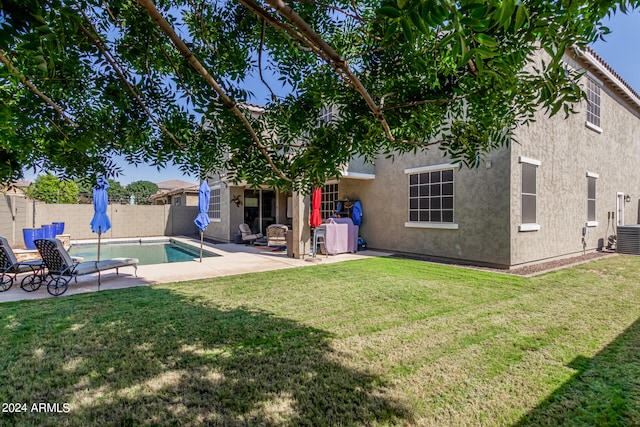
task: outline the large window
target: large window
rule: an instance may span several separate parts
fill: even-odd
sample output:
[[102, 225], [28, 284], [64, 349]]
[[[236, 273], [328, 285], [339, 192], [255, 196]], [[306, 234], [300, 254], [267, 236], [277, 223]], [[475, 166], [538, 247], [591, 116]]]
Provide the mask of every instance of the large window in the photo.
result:
[[408, 219], [409, 223], [418, 223], [437, 224], [441, 223], [450, 224], [454, 224], [454, 171], [452, 165], [447, 165], [447, 168], [433, 169], [429, 167], [417, 169], [413, 172], [409, 171], [408, 175], [409, 183], [409, 202]]
[[209, 218], [214, 221], [221, 221], [221, 186], [215, 186], [211, 188], [210, 195], [208, 214]]
[[540, 161], [524, 157], [520, 157], [519, 161], [521, 164], [521, 224], [519, 228], [520, 231], [535, 231], [541, 229], [537, 222], [537, 171], [541, 163]]
[[595, 130], [601, 130], [601, 114], [600, 116], [601, 100], [600, 87], [598, 83], [591, 78], [587, 78], [587, 90], [586, 92], [588, 101], [587, 108], [587, 125], [590, 127], [595, 127]]
[[597, 226], [598, 224], [596, 220], [596, 181], [599, 175], [592, 173], [588, 172], [587, 175], [587, 226]]
[[332, 184], [327, 184], [323, 186], [322, 195], [321, 211], [322, 219], [325, 220], [329, 218], [336, 210], [336, 203], [338, 200], [338, 183]]

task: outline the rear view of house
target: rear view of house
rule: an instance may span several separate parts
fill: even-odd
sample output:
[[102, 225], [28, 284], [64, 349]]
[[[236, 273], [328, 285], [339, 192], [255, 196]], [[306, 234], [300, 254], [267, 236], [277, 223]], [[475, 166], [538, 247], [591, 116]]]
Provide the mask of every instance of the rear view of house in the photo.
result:
[[[577, 106], [578, 113], [565, 118], [561, 113], [549, 119], [540, 113], [536, 122], [515, 132], [517, 143], [488, 154], [476, 169], [462, 168], [436, 150], [396, 156], [393, 161], [381, 155], [372, 166], [355, 159], [345, 169], [342, 177], [326, 182], [323, 193], [323, 213], [325, 218], [335, 210], [339, 202], [344, 206], [355, 200], [361, 200], [364, 211], [360, 234], [371, 248], [484, 264], [506, 268], [595, 250], [605, 245], [620, 225], [638, 223], [640, 196], [640, 96], [592, 50], [588, 49], [577, 56], [568, 51], [564, 59], [568, 67], [584, 72], [582, 83], [589, 100]], [[267, 188], [255, 190], [229, 184], [218, 178], [210, 181], [217, 200], [209, 215], [217, 222], [211, 229], [214, 238], [231, 240], [239, 222], [247, 222], [260, 232], [271, 222], [292, 224], [293, 212], [306, 212], [295, 204], [300, 199]]]

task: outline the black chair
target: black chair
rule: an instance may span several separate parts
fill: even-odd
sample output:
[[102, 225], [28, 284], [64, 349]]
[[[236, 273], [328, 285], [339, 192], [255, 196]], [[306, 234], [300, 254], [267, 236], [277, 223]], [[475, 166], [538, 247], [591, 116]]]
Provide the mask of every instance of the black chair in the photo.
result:
[[41, 286], [43, 278], [43, 264], [41, 260], [18, 262], [16, 257], [6, 238], [0, 236], [0, 292], [6, 291], [10, 289], [17, 278], [17, 275], [23, 273], [31, 273], [23, 278], [21, 282], [21, 288], [28, 292], [35, 291]]
[[98, 273], [98, 289], [100, 286], [100, 272], [106, 270], [115, 269], [117, 275], [120, 267], [133, 266], [137, 278], [137, 269], [138, 259], [134, 258], [116, 258], [100, 261], [75, 262], [64, 248], [60, 240], [53, 238], [46, 239], [36, 239], [34, 242], [48, 271], [48, 276], [51, 278], [47, 284], [47, 290], [51, 295], [58, 296], [63, 294], [68, 288], [71, 278], [77, 279], [78, 276]]

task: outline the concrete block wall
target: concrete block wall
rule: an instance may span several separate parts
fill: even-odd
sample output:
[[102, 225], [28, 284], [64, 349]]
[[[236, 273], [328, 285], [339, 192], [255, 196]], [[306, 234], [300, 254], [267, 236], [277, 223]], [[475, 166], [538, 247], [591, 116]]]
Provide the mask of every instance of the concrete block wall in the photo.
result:
[[32, 213], [33, 209], [32, 204], [27, 198], [22, 195], [10, 192], [6, 193], [0, 193], [0, 236], [5, 237], [12, 245], [22, 241], [22, 229], [27, 228], [32, 226]]
[[[91, 231], [90, 224], [94, 214], [93, 205], [67, 204], [48, 204], [40, 202], [34, 202], [23, 197], [0, 197], [0, 236], [6, 237], [14, 247], [24, 247], [22, 229], [36, 227], [54, 222], [65, 222], [65, 234], [70, 234], [72, 239], [92, 239], [98, 236]], [[111, 229], [102, 234], [102, 238], [114, 238], [168, 236], [194, 234], [198, 231], [193, 221], [199, 212], [197, 206], [145, 205], [130, 205], [110, 204], [107, 211], [112, 225]], [[14, 203], [13, 211], [18, 213], [12, 216], [11, 203]]]

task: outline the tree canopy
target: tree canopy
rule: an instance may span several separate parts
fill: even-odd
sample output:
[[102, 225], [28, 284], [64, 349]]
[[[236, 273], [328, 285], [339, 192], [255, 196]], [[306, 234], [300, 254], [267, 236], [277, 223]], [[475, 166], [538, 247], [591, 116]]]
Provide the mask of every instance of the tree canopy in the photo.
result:
[[[174, 161], [184, 171], [202, 175], [208, 171], [225, 172], [230, 179], [287, 188], [306, 188], [340, 172], [340, 167], [356, 154], [370, 161], [381, 153], [391, 155], [436, 147], [453, 158], [474, 166], [484, 153], [510, 142], [515, 129], [532, 121], [536, 110], [569, 114], [584, 95], [577, 82], [579, 71], [565, 67], [561, 56], [570, 49], [583, 47], [609, 31], [601, 22], [608, 14], [637, 7], [640, 1], [393, 0], [304, 0], [285, 2], [281, 0], [157, 0], [0, 0], [0, 157], [0, 180], [18, 177], [22, 167], [54, 171], [65, 176], [117, 175], [120, 168], [109, 159], [117, 153], [132, 163], [144, 162], [159, 166]], [[545, 52], [544, 61], [534, 61], [538, 51]], [[331, 120], [320, 119], [328, 109], [332, 110]]]
[[150, 204], [149, 197], [156, 193], [158, 190], [158, 185], [154, 183], [149, 181], [142, 180], [140, 181], [136, 181], [131, 183], [126, 186], [126, 191], [130, 195], [134, 195], [136, 204]]
[[25, 192], [31, 198], [53, 204], [74, 204], [78, 202], [79, 189], [75, 182], [68, 180], [61, 180], [51, 174], [44, 174], [37, 177], [31, 186], [26, 188]]

